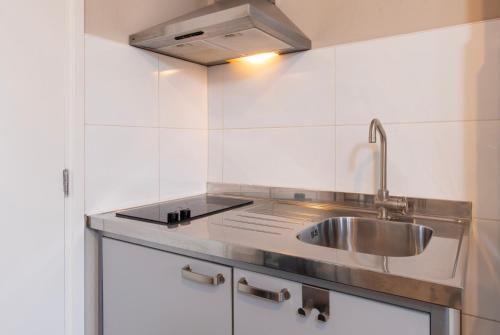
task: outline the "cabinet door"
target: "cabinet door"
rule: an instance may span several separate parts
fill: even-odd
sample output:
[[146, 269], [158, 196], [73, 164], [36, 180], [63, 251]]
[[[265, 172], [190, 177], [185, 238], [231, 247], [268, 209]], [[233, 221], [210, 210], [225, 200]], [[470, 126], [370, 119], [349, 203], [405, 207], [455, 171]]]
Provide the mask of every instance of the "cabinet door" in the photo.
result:
[[[308, 320], [297, 315], [297, 310], [301, 305], [301, 284], [264, 275], [238, 269], [234, 269], [234, 335], [256, 335], [261, 334], [286, 335], [295, 335], [313, 334], [305, 331], [306, 327], [303, 327]], [[278, 293], [285, 289], [289, 292], [289, 298], [280, 302], [262, 298], [246, 293], [242, 293], [238, 283], [244, 280], [248, 286], [271, 293]], [[315, 330], [312, 323], [311, 331]]]
[[[31, 0], [15, 1], [2, 0], [0, 4], [0, 29], [2, 35], [0, 63], [0, 210], [2, 214], [0, 225], [2, 229], [0, 236], [0, 335], [38, 334], [65, 335], [65, 297], [74, 299], [73, 292], [65, 291], [65, 274], [71, 270], [65, 267], [65, 235], [79, 240], [79, 232], [68, 233], [65, 229], [65, 201], [62, 186], [62, 172], [65, 166], [65, 119], [72, 91], [70, 81], [70, 37], [77, 36], [71, 29], [75, 18], [70, 14], [77, 11], [72, 2], [65, 0]], [[67, 321], [79, 323], [80, 316], [67, 305]], [[68, 257], [75, 257], [68, 252]]]
[[368, 334], [375, 335], [430, 335], [430, 315], [426, 313], [359, 297], [337, 292], [330, 292], [330, 318], [325, 325], [325, 329], [331, 329], [331, 334], [346, 335]]
[[[242, 270], [234, 269], [234, 335], [272, 334], [277, 335], [327, 334], [332, 335], [362, 335], [366, 334], [375, 335], [430, 335], [430, 319], [429, 314], [336, 292], [329, 292], [330, 306], [330, 316], [327, 322], [317, 321], [318, 311], [314, 310], [306, 317], [298, 316], [297, 309], [302, 306], [302, 284]], [[242, 279], [249, 286], [276, 293], [286, 288], [289, 293], [289, 299], [279, 302], [257, 297], [248, 293], [242, 293], [241, 286]]]
[[[223, 335], [232, 334], [231, 268], [226, 267], [136, 245], [105, 238], [103, 242], [103, 304], [104, 312], [103, 319], [104, 335], [190, 335], [215, 333]], [[219, 285], [210, 282], [212, 278], [217, 279], [218, 275]], [[195, 280], [206, 281], [201, 284]], [[184, 267], [184, 277], [182, 273]]]

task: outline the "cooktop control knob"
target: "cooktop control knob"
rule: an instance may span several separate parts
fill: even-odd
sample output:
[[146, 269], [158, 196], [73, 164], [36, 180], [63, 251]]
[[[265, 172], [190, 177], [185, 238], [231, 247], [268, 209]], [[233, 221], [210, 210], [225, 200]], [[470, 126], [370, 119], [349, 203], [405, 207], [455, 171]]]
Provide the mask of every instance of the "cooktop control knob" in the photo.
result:
[[167, 224], [177, 224], [179, 220], [179, 213], [177, 212], [169, 212], [167, 215]]
[[180, 220], [185, 220], [191, 218], [191, 210], [188, 208], [180, 210]]

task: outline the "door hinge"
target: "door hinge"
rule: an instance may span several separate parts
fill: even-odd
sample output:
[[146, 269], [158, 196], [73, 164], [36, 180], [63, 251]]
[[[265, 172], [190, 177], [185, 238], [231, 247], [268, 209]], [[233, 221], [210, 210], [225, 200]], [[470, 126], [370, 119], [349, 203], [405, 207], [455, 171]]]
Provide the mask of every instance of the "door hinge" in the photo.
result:
[[68, 169], [64, 169], [63, 172], [63, 188], [64, 196], [67, 197], [69, 196], [69, 171]]

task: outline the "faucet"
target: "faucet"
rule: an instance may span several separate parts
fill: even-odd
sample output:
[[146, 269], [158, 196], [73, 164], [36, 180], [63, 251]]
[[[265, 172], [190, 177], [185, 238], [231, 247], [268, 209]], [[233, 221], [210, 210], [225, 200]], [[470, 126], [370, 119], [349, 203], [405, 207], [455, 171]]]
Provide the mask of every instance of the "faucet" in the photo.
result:
[[407, 211], [408, 203], [406, 198], [398, 198], [389, 196], [389, 192], [387, 188], [387, 135], [379, 119], [372, 119], [369, 130], [369, 143], [377, 143], [377, 131], [380, 135], [380, 143], [381, 147], [380, 156], [380, 188], [375, 197], [374, 204], [378, 211], [378, 218], [386, 220], [391, 218], [391, 211], [397, 211], [404, 214]]

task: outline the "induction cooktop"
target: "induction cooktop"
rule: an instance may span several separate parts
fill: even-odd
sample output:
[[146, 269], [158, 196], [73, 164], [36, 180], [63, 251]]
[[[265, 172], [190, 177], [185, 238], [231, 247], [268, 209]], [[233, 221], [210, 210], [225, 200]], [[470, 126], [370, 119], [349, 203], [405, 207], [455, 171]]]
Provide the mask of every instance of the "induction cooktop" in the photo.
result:
[[173, 225], [185, 222], [202, 217], [218, 213], [254, 203], [253, 201], [245, 199], [205, 195], [201, 195], [194, 197], [160, 203], [118, 212], [115, 216], [125, 218], [139, 220], [159, 224]]

